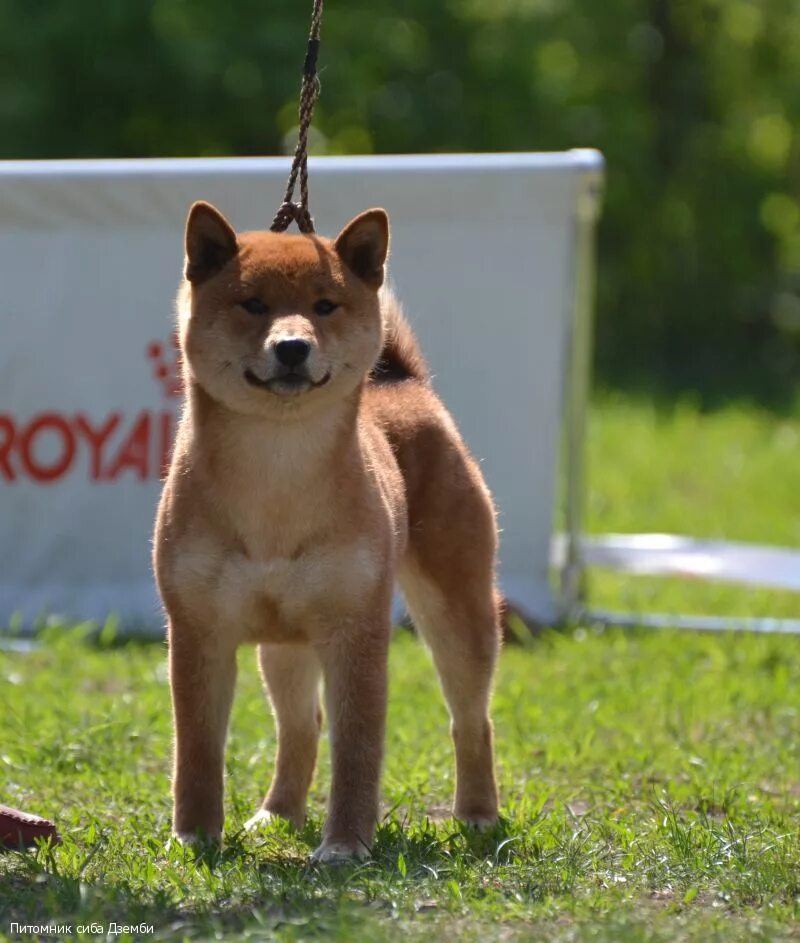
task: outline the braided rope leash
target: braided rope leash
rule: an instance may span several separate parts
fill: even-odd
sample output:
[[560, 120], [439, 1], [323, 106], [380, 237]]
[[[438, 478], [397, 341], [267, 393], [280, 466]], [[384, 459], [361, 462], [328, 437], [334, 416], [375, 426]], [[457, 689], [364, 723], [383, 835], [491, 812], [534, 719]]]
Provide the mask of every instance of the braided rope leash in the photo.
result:
[[[308, 174], [307, 165], [308, 133], [315, 105], [320, 92], [320, 84], [317, 72], [317, 62], [320, 44], [320, 32], [324, 0], [314, 0], [310, 32], [308, 41], [301, 86], [299, 110], [299, 134], [291, 169], [283, 201], [276, 214], [271, 227], [272, 232], [284, 232], [294, 219], [302, 233], [315, 233], [314, 224], [308, 208]], [[298, 176], [300, 180], [300, 202], [295, 202], [293, 198]]]

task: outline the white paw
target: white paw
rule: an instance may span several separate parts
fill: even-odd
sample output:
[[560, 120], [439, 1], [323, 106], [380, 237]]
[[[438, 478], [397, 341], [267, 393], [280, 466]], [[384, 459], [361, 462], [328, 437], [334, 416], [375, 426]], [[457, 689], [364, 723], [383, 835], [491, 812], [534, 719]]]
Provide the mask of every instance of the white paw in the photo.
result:
[[355, 844], [351, 842], [333, 841], [324, 840], [311, 857], [312, 862], [334, 866], [364, 860], [370, 856], [370, 850], [362, 843]]
[[174, 837], [178, 843], [185, 848], [197, 850], [202, 850], [211, 847], [221, 845], [221, 835], [215, 835], [211, 836], [195, 832], [175, 832]]
[[280, 817], [264, 809], [259, 809], [244, 825], [245, 831], [255, 831], [264, 826], [268, 825]]
[[277, 821], [287, 823], [297, 829], [302, 829], [304, 823], [305, 817], [304, 813], [293, 815], [279, 813], [264, 809], [259, 809], [245, 824], [244, 828], [248, 831], [253, 831]]
[[488, 831], [496, 826], [499, 820], [498, 816], [496, 815], [457, 815], [456, 818], [465, 825], [480, 832]]

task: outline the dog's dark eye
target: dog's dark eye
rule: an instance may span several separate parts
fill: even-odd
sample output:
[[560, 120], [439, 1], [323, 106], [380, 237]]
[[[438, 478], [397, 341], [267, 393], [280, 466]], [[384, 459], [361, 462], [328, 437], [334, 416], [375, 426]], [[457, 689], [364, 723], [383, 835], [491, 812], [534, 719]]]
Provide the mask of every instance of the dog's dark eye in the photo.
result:
[[322, 299], [315, 303], [314, 310], [318, 315], [323, 315], [323, 316], [332, 314], [339, 306], [338, 304], [326, 299]]
[[268, 310], [267, 306], [259, 298], [254, 297], [241, 302], [241, 306], [249, 313], [255, 315], [261, 315], [266, 314]]

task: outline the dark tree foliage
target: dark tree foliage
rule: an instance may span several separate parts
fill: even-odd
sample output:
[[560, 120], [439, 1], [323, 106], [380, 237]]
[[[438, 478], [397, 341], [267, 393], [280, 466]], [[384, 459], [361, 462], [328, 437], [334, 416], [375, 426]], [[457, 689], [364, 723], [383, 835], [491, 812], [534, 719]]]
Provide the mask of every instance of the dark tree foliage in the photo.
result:
[[[710, 402], [722, 390], [785, 402], [792, 396], [800, 361], [800, 152], [796, 130], [800, 113], [800, 4], [794, 0], [329, 0], [323, 27], [322, 83], [313, 144], [316, 153], [554, 149], [596, 145], [608, 160], [608, 188], [601, 234], [597, 364], [602, 383], [666, 389], [698, 389]], [[0, 157], [15, 158], [182, 155], [271, 154], [291, 150], [299, 76], [311, 2], [288, 0], [0, 0]]]

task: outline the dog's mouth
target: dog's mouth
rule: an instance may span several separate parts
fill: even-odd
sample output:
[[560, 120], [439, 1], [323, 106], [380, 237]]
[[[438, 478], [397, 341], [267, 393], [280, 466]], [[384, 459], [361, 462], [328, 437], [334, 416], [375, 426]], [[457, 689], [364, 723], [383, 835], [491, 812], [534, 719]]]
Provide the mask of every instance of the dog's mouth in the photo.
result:
[[327, 371], [323, 377], [317, 381], [312, 380], [307, 374], [290, 369], [276, 376], [265, 379], [260, 378], [248, 368], [244, 373], [245, 380], [252, 386], [263, 389], [280, 396], [295, 396], [313, 389], [321, 387], [328, 383], [331, 377], [331, 370]]

